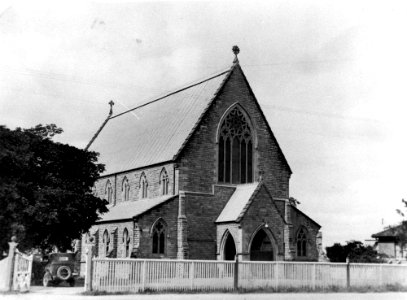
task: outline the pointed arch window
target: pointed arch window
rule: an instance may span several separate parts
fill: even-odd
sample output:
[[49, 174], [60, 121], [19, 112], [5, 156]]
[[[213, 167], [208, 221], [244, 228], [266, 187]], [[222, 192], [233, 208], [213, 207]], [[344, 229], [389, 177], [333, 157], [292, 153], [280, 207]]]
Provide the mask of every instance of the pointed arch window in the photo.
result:
[[107, 203], [112, 204], [113, 202], [113, 190], [112, 185], [110, 181], [111, 180], [107, 180], [105, 188], [105, 199], [109, 202]]
[[218, 181], [224, 183], [231, 183], [235, 184], [242, 183], [248, 183], [253, 182], [253, 141], [251, 128], [244, 114], [239, 107], [235, 106], [223, 120], [219, 131], [218, 148]]
[[161, 192], [162, 195], [166, 195], [168, 194], [169, 180], [168, 174], [165, 169], [166, 168], [163, 168], [160, 174], [160, 178]]
[[159, 220], [155, 225], [152, 231], [152, 253], [155, 254], [165, 254], [166, 240], [166, 228], [165, 223], [161, 220]]
[[130, 238], [129, 233], [126, 227], [123, 232], [123, 242], [122, 240], [124, 247], [124, 257], [129, 257], [130, 251]]
[[141, 198], [147, 198], [148, 196], [148, 184], [146, 176], [144, 172], [143, 172], [140, 177], [140, 194]]
[[303, 257], [307, 256], [307, 237], [306, 230], [303, 228], [301, 228], [298, 233], [297, 236], [297, 256], [302, 257]]
[[109, 253], [110, 247], [110, 237], [108, 231], [109, 230], [105, 230], [103, 234], [103, 240], [102, 240], [104, 245], [105, 255], [105, 257], [107, 257]]
[[124, 178], [122, 182], [122, 200], [124, 201], [128, 201], [129, 199], [129, 195], [130, 187], [127, 177], [124, 177]]

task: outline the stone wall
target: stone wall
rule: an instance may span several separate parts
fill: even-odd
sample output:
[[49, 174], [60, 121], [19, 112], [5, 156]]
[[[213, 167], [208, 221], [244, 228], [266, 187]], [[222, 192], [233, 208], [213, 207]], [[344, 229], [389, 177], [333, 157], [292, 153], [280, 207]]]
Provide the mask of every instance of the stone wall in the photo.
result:
[[288, 198], [289, 192], [289, 185], [290, 171], [278, 146], [277, 142], [267, 126], [267, 122], [256, 103], [254, 98], [249, 89], [239, 68], [235, 68], [229, 80], [224, 87], [219, 93], [217, 98], [207, 112], [195, 132], [189, 140], [181, 154], [179, 163], [180, 169], [180, 190], [210, 193], [212, 192], [212, 185], [218, 183], [218, 174], [217, 176], [218, 160], [217, 129], [225, 112], [234, 104], [238, 103], [246, 111], [255, 130], [258, 142], [254, 157], [254, 180], [258, 181], [261, 173], [264, 182], [273, 196], [278, 197]]
[[94, 189], [96, 196], [107, 200], [105, 190], [108, 179], [111, 183], [113, 188], [113, 203], [118, 204], [123, 201], [122, 182], [126, 176], [130, 187], [129, 196], [129, 201], [135, 201], [141, 199], [140, 180], [143, 173], [145, 174], [148, 184], [148, 193], [147, 198], [154, 198], [162, 195], [162, 187], [160, 181], [160, 175], [164, 167], [167, 173], [169, 181], [168, 192], [170, 195], [174, 193], [174, 164], [162, 164], [164, 165], [155, 166], [147, 168], [135, 170], [118, 174], [102, 177], [96, 182]]

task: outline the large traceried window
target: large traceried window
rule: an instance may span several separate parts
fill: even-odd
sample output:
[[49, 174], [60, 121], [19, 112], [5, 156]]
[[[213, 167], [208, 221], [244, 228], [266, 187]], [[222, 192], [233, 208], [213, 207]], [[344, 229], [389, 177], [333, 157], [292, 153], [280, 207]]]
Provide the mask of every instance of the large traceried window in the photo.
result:
[[248, 122], [244, 114], [238, 106], [235, 106], [227, 115], [222, 122], [220, 129], [218, 144], [219, 142], [218, 169], [218, 182], [237, 184], [240, 183], [248, 183], [253, 182], [253, 144], [252, 131]]
[[143, 198], [147, 198], [148, 196], [148, 184], [146, 176], [144, 172], [143, 172], [140, 177], [140, 197]]
[[155, 254], [165, 254], [165, 250], [166, 238], [165, 236], [166, 232], [166, 228], [165, 224], [162, 220], [158, 220], [160, 221], [157, 221], [153, 229], [152, 234], [152, 253]]
[[169, 178], [167, 173], [165, 169], [166, 168], [163, 168], [160, 174], [160, 178], [161, 192], [162, 195], [166, 195], [168, 194]]
[[122, 182], [122, 200], [124, 201], [128, 201], [129, 199], [129, 195], [130, 187], [127, 177], [124, 177], [124, 178]]
[[105, 188], [105, 199], [110, 203], [108, 204], [112, 204], [113, 202], [113, 190], [112, 185], [110, 181], [111, 180], [107, 180]]
[[298, 231], [297, 238], [297, 256], [303, 257], [307, 256], [307, 239], [306, 230], [303, 228], [302, 228]]

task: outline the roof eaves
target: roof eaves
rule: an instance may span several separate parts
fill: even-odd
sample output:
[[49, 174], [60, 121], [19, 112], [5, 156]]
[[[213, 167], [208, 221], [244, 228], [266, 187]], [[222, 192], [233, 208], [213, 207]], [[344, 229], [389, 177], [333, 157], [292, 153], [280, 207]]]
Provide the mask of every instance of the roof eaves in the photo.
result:
[[84, 149], [86, 152], [98, 136], [107, 123], [110, 118], [111, 118], [111, 114], [109, 114], [109, 115], [104, 121], [92, 138]]
[[257, 186], [255, 190], [253, 192], [246, 204], [240, 213], [238, 217], [235, 222], [240, 222], [243, 217], [249, 208], [255, 197], [259, 191], [263, 183], [260, 181]]
[[228, 72], [230, 72], [230, 68], [229, 70], [223, 71], [214, 75], [189, 85], [181, 88], [159, 97], [155, 99], [142, 104], [128, 110], [120, 113], [111, 117], [112, 119], [120, 116], [127, 113], [138, 109], [148, 105], [156, 102], [183, 91], [198, 85], [222, 75]]
[[255, 100], [255, 103], [261, 114], [263, 118], [266, 122], [268, 130], [272, 137], [276, 143], [279, 151], [291, 175], [293, 173], [289, 164], [277, 140], [274, 135], [268, 122], [261, 108], [260, 104], [259, 104], [255, 95], [240, 65], [239, 64], [239, 68], [248, 87], [251, 94]]
[[155, 208], [156, 208], [172, 200], [177, 197], [178, 197], [178, 194], [176, 194], [166, 199], [166, 200], [156, 204], [157, 205], [152, 206], [140, 213], [130, 217], [126, 217], [114, 219], [104, 220], [98, 220], [94, 223], [98, 224], [114, 222], [121, 221], [121, 222], [129, 220], [133, 220], [136, 216], [137, 217], [141, 216]]
[[320, 225], [315, 221], [303, 212], [296, 207], [292, 205], [290, 206], [292, 207], [298, 212], [307, 218], [316, 225], [320, 228], [323, 226]]
[[204, 117], [216, 98], [225, 85], [225, 84], [228, 80], [230, 78], [231, 74], [238, 63], [239, 62], [234, 62], [236, 63], [233, 63], [229, 70], [225, 71], [221, 73], [216, 76], [209, 78], [211, 79], [222, 75], [226, 73], [228, 73], [212, 97], [207, 106], [203, 111], [197, 120], [190, 132], [173, 158], [174, 161], [178, 158], [180, 154], [185, 147], [187, 143], [197, 129], [203, 118]]

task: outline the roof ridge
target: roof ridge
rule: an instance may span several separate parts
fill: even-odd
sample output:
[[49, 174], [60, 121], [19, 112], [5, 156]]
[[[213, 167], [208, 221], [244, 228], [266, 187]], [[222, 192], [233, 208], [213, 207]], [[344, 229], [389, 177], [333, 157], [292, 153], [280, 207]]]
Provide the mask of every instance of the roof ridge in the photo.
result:
[[216, 72], [215, 75], [211, 75], [208, 77], [202, 80], [198, 80], [198, 82], [195, 82], [187, 85], [174, 91], [168, 93], [155, 99], [139, 105], [131, 109], [129, 109], [123, 112], [116, 115], [110, 117], [109, 119], [113, 119], [117, 117], [122, 115], [140, 108], [156, 102], [160, 100], [164, 99], [170, 96], [178, 93], [208, 81], [223, 75], [226, 73], [230, 72], [231, 68], [232, 67], [228, 67], [227, 69], [220, 72]]

